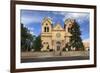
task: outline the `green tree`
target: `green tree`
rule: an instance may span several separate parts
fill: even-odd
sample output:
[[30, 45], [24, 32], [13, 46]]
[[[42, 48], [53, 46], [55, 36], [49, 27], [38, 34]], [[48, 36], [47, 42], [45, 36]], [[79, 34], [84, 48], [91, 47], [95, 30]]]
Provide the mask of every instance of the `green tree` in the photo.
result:
[[21, 51], [30, 51], [33, 47], [33, 45], [35, 37], [34, 35], [30, 34], [30, 32], [26, 27], [25, 28], [23, 24], [21, 24]]
[[26, 29], [22, 23], [21, 25], [21, 50], [24, 51], [25, 51], [27, 46], [26, 43], [26, 39], [28, 35], [27, 34], [27, 27]]
[[71, 36], [70, 37], [70, 42], [69, 40], [70, 48], [72, 48], [70, 47], [75, 48], [75, 50], [84, 50], [84, 48], [81, 37], [80, 38], [81, 34], [80, 27], [76, 21], [75, 21], [71, 28], [68, 28], [68, 31], [73, 35]]
[[41, 35], [37, 36], [34, 42], [34, 47], [35, 51], [40, 51], [42, 46], [41, 43], [41, 36], [39, 36]]

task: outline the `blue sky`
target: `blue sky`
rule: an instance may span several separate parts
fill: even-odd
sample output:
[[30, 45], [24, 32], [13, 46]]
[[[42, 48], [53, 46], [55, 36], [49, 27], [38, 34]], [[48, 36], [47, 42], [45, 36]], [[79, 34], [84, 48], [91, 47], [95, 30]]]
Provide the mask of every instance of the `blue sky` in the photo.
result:
[[90, 14], [85, 12], [73, 12], [59, 11], [46, 11], [32, 10], [21, 10], [20, 17], [21, 15], [21, 23], [23, 23], [25, 27], [27, 27], [31, 34], [38, 36], [41, 32], [41, 24], [42, 20], [46, 17], [48, 17], [52, 20], [53, 26], [58, 23], [60, 23], [63, 28], [64, 24], [65, 19], [72, 18], [73, 18], [77, 21], [80, 26], [80, 29], [82, 33], [81, 38], [84, 40], [89, 39], [89, 27], [90, 23], [89, 25], [90, 21]]

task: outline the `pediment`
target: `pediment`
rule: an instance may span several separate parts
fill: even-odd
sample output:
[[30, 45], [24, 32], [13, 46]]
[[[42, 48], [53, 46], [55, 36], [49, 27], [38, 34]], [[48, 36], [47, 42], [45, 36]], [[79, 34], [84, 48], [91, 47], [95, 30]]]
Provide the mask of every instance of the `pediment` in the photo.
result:
[[53, 29], [54, 30], [63, 30], [63, 29], [60, 24], [56, 24]]

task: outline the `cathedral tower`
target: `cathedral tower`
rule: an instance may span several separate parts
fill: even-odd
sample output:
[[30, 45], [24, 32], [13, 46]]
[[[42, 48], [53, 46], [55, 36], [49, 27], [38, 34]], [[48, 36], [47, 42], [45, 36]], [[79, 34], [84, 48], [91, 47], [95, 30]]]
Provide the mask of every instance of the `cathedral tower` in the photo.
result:
[[42, 47], [41, 51], [49, 51], [52, 47], [51, 48], [52, 40], [51, 42], [52, 36], [52, 32], [51, 34], [52, 30], [52, 22], [49, 18], [45, 17], [43, 20], [42, 25], [42, 29], [41, 38], [43, 47]]
[[66, 32], [68, 32], [68, 29], [72, 27], [74, 24], [75, 20], [73, 19], [67, 19], [66, 18], [64, 27]]
[[42, 25], [42, 32], [45, 33], [51, 33], [52, 27], [52, 21], [48, 18], [45, 17], [43, 20]]

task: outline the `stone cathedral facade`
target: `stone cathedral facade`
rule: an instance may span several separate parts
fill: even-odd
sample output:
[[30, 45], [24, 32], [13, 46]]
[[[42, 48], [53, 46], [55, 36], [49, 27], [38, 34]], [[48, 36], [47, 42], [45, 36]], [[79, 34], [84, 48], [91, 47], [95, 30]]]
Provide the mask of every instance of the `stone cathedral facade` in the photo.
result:
[[48, 51], [52, 50], [57, 51], [62, 50], [69, 41], [71, 35], [68, 31], [68, 28], [71, 28], [74, 23], [75, 20], [73, 19], [66, 19], [64, 23], [64, 27], [60, 26], [62, 25], [58, 23], [56, 24], [54, 25], [56, 26], [53, 26], [52, 21], [48, 18], [44, 18], [42, 22], [42, 26], [41, 39], [42, 42], [41, 43], [43, 47], [42, 46], [41, 51]]

